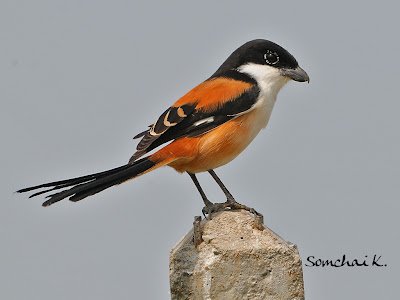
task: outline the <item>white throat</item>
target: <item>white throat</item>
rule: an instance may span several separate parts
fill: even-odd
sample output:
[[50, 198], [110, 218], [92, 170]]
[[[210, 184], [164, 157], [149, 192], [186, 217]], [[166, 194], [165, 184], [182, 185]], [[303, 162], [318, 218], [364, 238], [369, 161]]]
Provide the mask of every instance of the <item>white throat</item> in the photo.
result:
[[274, 105], [276, 100], [277, 95], [280, 90], [289, 80], [287, 77], [281, 75], [279, 69], [266, 65], [262, 65], [251, 63], [249, 63], [238, 68], [237, 70], [250, 76], [255, 79], [260, 89], [260, 93], [257, 100], [256, 104], [251, 108], [255, 110], [257, 117], [257, 121], [255, 125], [255, 131], [257, 132], [266, 126], [269, 120]]
[[256, 80], [260, 88], [262, 94], [271, 100], [275, 101], [277, 95], [280, 90], [289, 80], [289, 78], [281, 75], [278, 69], [267, 65], [263, 65], [251, 63], [238, 67], [238, 72], [244, 73], [250, 76]]

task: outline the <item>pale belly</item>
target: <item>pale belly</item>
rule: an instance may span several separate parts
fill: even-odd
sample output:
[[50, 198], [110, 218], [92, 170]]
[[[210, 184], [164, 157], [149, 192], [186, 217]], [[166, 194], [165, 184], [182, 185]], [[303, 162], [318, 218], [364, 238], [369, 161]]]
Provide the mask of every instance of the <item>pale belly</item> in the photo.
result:
[[262, 106], [242, 116], [236, 118], [201, 136], [198, 140], [196, 149], [194, 155], [189, 158], [183, 158], [173, 162], [169, 165], [180, 172], [198, 173], [217, 168], [228, 163], [240, 154], [251, 142], [260, 131], [263, 128], [267, 125], [270, 115], [272, 109]]

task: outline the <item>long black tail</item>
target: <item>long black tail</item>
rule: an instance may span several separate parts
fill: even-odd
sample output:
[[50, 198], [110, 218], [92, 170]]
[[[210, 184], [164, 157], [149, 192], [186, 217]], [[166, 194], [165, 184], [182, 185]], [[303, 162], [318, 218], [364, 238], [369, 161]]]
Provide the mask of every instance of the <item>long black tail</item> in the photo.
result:
[[42, 184], [35, 186], [21, 189], [16, 192], [20, 193], [32, 191], [39, 189], [46, 188], [31, 195], [30, 198], [46, 193], [57, 190], [63, 190], [46, 196], [49, 199], [42, 204], [45, 207], [57, 202], [65, 198], [69, 197], [69, 200], [75, 202], [83, 199], [91, 195], [93, 195], [110, 187], [116, 185], [145, 173], [164, 164], [160, 164], [152, 161], [147, 157], [137, 161], [132, 164], [123, 165], [123, 166], [102, 172], [75, 178], [53, 182]]

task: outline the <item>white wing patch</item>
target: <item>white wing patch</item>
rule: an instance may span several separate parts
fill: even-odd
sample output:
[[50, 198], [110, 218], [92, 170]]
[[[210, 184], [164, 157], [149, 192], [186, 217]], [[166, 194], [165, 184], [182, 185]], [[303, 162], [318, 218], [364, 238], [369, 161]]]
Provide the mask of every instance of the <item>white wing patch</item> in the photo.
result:
[[192, 125], [196, 127], [203, 124], [206, 124], [214, 122], [214, 117], [212, 116], [207, 118], [197, 121]]

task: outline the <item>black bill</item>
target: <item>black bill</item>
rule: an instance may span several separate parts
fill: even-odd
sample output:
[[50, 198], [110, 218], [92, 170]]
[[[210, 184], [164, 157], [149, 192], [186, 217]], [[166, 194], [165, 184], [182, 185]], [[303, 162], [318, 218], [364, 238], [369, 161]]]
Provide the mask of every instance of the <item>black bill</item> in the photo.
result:
[[298, 66], [297, 68], [293, 69], [281, 69], [281, 74], [290, 78], [295, 81], [302, 82], [309, 82], [310, 80], [308, 75], [302, 68]]

